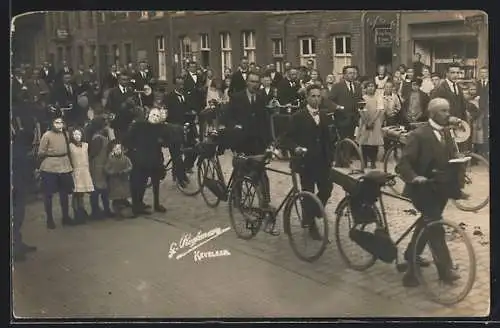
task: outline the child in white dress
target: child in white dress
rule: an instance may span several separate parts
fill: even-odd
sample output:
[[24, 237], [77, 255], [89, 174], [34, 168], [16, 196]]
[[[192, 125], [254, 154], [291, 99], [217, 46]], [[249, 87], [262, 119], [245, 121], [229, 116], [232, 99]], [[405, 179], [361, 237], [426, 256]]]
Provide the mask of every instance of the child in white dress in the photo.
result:
[[73, 174], [74, 187], [72, 199], [73, 210], [76, 221], [82, 223], [86, 221], [88, 216], [84, 206], [84, 194], [94, 192], [94, 187], [89, 169], [88, 146], [87, 142], [83, 142], [83, 131], [79, 127], [71, 131], [69, 147], [71, 159], [73, 164], [73, 169], [72, 176]]

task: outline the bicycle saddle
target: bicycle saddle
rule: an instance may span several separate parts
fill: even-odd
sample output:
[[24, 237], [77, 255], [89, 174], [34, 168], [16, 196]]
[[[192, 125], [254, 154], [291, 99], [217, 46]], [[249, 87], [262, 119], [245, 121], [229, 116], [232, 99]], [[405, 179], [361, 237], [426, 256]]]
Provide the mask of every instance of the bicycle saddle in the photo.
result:
[[395, 175], [381, 171], [374, 170], [367, 173], [363, 175], [360, 179], [366, 181], [370, 183], [374, 183], [379, 185], [383, 185], [388, 181], [395, 177], [393, 176]]
[[253, 155], [247, 156], [245, 157], [250, 161], [257, 163], [264, 163], [266, 159], [268, 156], [265, 154], [261, 154], [257, 155]]

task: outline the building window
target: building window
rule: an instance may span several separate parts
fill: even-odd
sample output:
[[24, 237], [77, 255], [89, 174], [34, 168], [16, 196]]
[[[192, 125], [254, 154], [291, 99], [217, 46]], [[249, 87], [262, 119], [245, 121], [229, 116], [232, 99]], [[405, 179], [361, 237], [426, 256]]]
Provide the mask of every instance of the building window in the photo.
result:
[[84, 52], [84, 46], [80, 46], [82, 45], [78, 46], [78, 65], [85, 65]]
[[112, 53], [113, 59], [112, 63], [118, 65], [119, 65], [119, 59], [120, 61], [119, 53], [119, 49], [118, 45], [114, 44], [113, 46], [112, 44]]
[[343, 66], [348, 66], [352, 64], [351, 36], [345, 35], [333, 36], [333, 69], [335, 73], [342, 74]]
[[200, 47], [201, 65], [206, 68], [210, 65], [210, 52], [209, 35], [205, 33], [200, 35]]
[[191, 61], [193, 56], [192, 51], [192, 43], [190, 38], [186, 36], [181, 38], [180, 43], [180, 50], [181, 66], [186, 69], [188, 62], [190, 62]]
[[94, 13], [93, 11], [89, 11], [87, 12], [88, 26], [89, 28], [93, 28], [94, 24]]
[[81, 29], [82, 25], [81, 27], [81, 12], [78, 11], [74, 13], [75, 17], [76, 27], [77, 29]]
[[159, 80], [165, 81], [167, 78], [166, 56], [165, 47], [165, 40], [164, 36], [157, 36], [156, 39], [156, 44], [158, 63], [158, 76]]
[[243, 55], [247, 57], [250, 63], [255, 63], [256, 61], [256, 49], [255, 36], [255, 32], [253, 31], [245, 31], [242, 33], [243, 49]]
[[312, 59], [314, 62], [314, 68], [316, 68], [316, 50], [315, 41], [317, 41], [313, 38], [309, 37], [310, 38], [304, 38], [300, 39], [300, 65], [302, 66], [306, 66], [308, 60]]
[[140, 19], [148, 19], [149, 17], [149, 12], [147, 11], [141, 11]]
[[96, 45], [90, 45], [90, 51], [92, 60], [91, 63], [92, 65], [96, 65], [97, 61], [97, 49]]
[[130, 43], [126, 43], [125, 45], [124, 43], [125, 60], [125, 61], [127, 64], [132, 62], [132, 45]]
[[273, 50], [273, 57], [282, 57], [283, 55], [283, 39], [274, 39], [272, 40]]
[[221, 50], [222, 76], [225, 69], [225, 68], [229, 68], [232, 69], [232, 51], [231, 40], [231, 36], [229, 32], [225, 32], [220, 34], [221, 44]]

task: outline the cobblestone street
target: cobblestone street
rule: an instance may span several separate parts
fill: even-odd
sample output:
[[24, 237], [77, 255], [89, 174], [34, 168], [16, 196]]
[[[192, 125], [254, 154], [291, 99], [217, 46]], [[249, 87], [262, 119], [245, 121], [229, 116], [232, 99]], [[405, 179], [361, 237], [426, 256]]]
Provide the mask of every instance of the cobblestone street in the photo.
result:
[[[178, 260], [168, 258], [170, 242], [178, 242], [184, 233], [206, 232], [215, 228], [230, 227], [227, 203], [221, 203], [218, 208], [212, 209], [206, 206], [201, 196], [189, 197], [182, 195], [173, 184], [169, 174], [162, 185], [162, 203], [168, 210], [166, 214], [156, 214], [135, 220], [98, 222], [78, 227], [45, 230], [42, 202], [35, 202], [29, 205], [23, 233], [26, 243], [38, 246], [38, 252], [29, 255], [27, 262], [15, 264], [13, 278], [15, 315], [22, 317], [232, 317], [323, 317], [386, 316], [483, 316], [489, 313], [490, 286], [489, 223], [489, 206], [476, 213], [461, 212], [451, 202], [445, 211], [445, 218], [463, 224], [473, 244], [477, 262], [477, 277], [472, 290], [465, 300], [455, 306], [445, 307], [432, 302], [418, 289], [405, 289], [401, 283], [402, 276], [394, 266], [378, 262], [363, 273], [346, 268], [339, 255], [334, 242], [334, 207], [344, 195], [343, 190], [336, 185], [327, 210], [329, 214], [331, 243], [321, 258], [313, 263], [305, 263], [294, 257], [285, 234], [274, 237], [261, 232], [251, 241], [239, 240], [231, 230], [200, 247], [197, 251], [226, 250], [232, 255], [195, 261], [192, 253]], [[411, 206], [401, 201], [386, 198], [386, 204], [390, 229], [396, 239], [416, 217], [404, 213]], [[270, 172], [272, 203], [277, 206], [285, 196], [291, 184], [289, 177]], [[231, 157], [227, 154], [221, 158], [225, 172], [229, 177]], [[271, 167], [288, 171], [286, 162], [272, 162]], [[473, 234], [473, 229], [482, 231], [483, 237]], [[146, 202], [151, 204], [151, 193], [147, 191]], [[401, 244], [400, 253], [406, 248], [407, 240]], [[59, 217], [56, 203], [55, 218]]]

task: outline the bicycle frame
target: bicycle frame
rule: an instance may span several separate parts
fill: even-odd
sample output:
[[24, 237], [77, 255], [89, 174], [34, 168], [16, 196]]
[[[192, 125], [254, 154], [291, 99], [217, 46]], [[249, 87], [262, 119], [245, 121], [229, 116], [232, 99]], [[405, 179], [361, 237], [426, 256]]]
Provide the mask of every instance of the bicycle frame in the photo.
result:
[[[381, 195], [378, 200], [380, 204], [382, 218], [384, 226], [384, 228], [389, 235], [390, 235], [390, 233], [387, 221], [387, 216], [384, 204], [382, 195], [401, 200], [406, 202], [411, 203], [411, 200], [408, 198], [394, 194], [385, 191], [381, 191]], [[401, 243], [404, 238], [408, 236], [415, 227], [420, 221], [423, 217], [419, 217], [405, 230], [395, 242], [396, 247], [397, 246]]]

